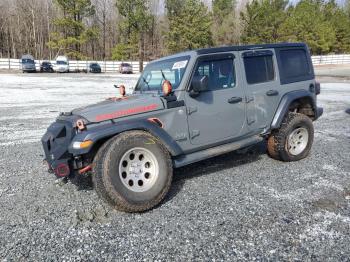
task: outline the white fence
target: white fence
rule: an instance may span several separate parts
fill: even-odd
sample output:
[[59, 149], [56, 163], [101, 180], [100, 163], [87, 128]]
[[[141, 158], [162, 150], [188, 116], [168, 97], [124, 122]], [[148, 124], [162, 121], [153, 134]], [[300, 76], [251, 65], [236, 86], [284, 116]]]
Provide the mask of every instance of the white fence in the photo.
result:
[[[122, 61], [69, 61], [70, 71], [80, 71], [88, 69], [89, 64], [93, 62], [97, 62], [101, 66], [102, 72], [119, 72], [119, 67]], [[314, 65], [333, 64], [350, 64], [350, 54], [341, 54], [337, 55], [332, 55], [312, 56], [312, 61]], [[0, 69], [17, 70], [21, 70], [21, 59], [12, 59], [0, 58]], [[133, 68], [133, 72], [138, 73], [139, 71], [139, 62], [133, 61], [123, 61], [130, 64], [131, 64]], [[40, 70], [40, 65], [44, 60], [35, 60], [37, 70]], [[55, 61], [51, 61], [51, 63], [55, 64]], [[147, 62], [144, 62], [144, 66], [146, 66]]]
[[312, 61], [314, 65], [334, 64], [350, 64], [350, 54], [340, 54], [338, 55], [326, 55], [316, 56], [312, 56]]
[[[119, 72], [119, 68], [121, 63], [128, 63], [132, 65], [134, 73], [138, 73], [140, 70], [139, 66], [139, 62], [133, 61], [78, 61], [69, 61], [69, 67], [71, 72], [78, 71], [87, 70], [89, 66], [90, 63], [94, 63], [96, 62], [101, 66], [102, 72]], [[21, 70], [22, 68], [21, 59], [6, 59], [1, 58], [0, 61], [0, 69], [17, 70]], [[40, 70], [40, 64], [44, 61], [48, 61], [46, 60], [35, 60], [36, 68], [38, 70]], [[53, 64], [55, 64], [55, 61], [49, 61]], [[144, 62], [144, 66], [146, 66], [148, 62]]]

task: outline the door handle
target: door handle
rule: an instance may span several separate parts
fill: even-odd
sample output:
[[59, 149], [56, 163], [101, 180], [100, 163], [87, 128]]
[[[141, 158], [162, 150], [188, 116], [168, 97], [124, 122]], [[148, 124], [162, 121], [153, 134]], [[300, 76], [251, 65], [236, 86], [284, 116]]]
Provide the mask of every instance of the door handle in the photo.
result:
[[228, 103], [232, 104], [242, 102], [243, 98], [242, 100], [242, 97], [232, 97], [228, 99]]
[[270, 90], [266, 92], [266, 95], [269, 96], [276, 96], [280, 93], [276, 90]]

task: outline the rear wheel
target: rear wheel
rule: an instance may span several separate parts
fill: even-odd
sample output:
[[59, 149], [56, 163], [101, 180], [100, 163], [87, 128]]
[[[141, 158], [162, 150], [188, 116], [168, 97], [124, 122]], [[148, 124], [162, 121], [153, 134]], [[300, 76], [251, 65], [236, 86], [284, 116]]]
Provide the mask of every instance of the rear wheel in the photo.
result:
[[94, 183], [98, 194], [118, 209], [129, 212], [140, 212], [150, 209], [160, 203], [168, 191], [170, 187], [172, 179], [172, 163], [170, 155], [164, 146], [154, 137], [148, 133], [143, 131], [130, 131], [121, 134], [112, 139], [101, 149], [96, 158], [96, 164], [94, 168]]
[[313, 141], [314, 135], [314, 131], [313, 124], [310, 118], [303, 114], [297, 113], [289, 113], [282, 123], [280, 129], [276, 130], [272, 133], [268, 139], [268, 153], [272, 158], [284, 161], [296, 161], [305, 158], [309, 154]]

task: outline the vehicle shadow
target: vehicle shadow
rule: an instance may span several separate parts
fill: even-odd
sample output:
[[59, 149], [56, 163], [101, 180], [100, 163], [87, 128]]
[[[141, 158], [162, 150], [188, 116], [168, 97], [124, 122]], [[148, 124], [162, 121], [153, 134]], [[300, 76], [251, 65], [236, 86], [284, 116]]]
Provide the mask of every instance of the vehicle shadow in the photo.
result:
[[88, 173], [81, 175], [77, 174], [72, 177], [69, 178], [69, 180], [72, 184], [76, 186], [78, 191], [83, 190], [91, 190], [95, 189], [93, 188], [92, 175], [89, 173]]
[[350, 108], [349, 108], [344, 111], [348, 114], [350, 114]]
[[174, 170], [173, 182], [169, 192], [163, 202], [164, 203], [169, 201], [177, 195], [182, 189], [187, 180], [189, 180], [201, 176], [209, 175], [209, 174], [245, 165], [259, 160], [267, 151], [266, 147], [266, 143], [267, 142], [263, 141], [259, 143], [246, 149], [236, 151], [232, 152], [212, 158], [188, 165]]
[[[262, 154], [266, 154], [266, 143], [267, 142], [263, 141], [259, 143], [246, 149], [236, 151], [232, 152], [212, 158], [188, 165], [180, 168], [174, 169], [173, 180], [170, 190], [167, 195], [163, 202], [164, 203], [169, 201], [177, 195], [182, 189], [186, 181], [200, 176], [204, 176], [213, 173], [222, 171], [228, 169], [245, 165], [256, 161], [260, 159]], [[92, 178], [91, 174], [87, 174], [83, 175], [76, 175], [69, 179], [71, 183], [75, 185], [78, 191], [81, 190], [93, 190]]]

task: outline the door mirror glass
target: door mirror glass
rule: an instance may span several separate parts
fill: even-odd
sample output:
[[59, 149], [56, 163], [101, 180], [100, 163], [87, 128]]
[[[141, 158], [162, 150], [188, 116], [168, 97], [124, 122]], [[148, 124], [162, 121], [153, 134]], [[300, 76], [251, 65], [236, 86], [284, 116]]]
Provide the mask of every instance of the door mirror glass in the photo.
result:
[[206, 76], [194, 76], [192, 80], [191, 87], [191, 91], [192, 95], [199, 95], [200, 92], [203, 92], [208, 90], [208, 77]]

